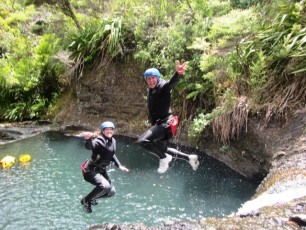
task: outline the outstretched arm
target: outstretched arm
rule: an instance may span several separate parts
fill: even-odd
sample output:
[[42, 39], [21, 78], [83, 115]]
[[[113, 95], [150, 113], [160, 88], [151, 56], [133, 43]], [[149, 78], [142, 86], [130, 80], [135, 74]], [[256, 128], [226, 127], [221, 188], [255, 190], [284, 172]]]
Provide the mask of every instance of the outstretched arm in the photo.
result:
[[117, 157], [116, 156], [115, 154], [113, 157], [113, 160], [115, 164], [120, 170], [125, 172], [129, 172], [129, 171], [125, 166], [121, 165], [121, 164]]

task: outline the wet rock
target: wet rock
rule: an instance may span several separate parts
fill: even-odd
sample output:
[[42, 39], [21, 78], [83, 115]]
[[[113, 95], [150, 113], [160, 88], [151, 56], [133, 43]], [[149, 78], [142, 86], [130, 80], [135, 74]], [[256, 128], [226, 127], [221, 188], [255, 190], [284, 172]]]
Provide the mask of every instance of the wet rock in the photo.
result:
[[293, 211], [298, 213], [299, 212], [306, 212], [306, 203], [300, 202], [302, 203], [299, 203], [295, 206]]
[[15, 138], [7, 133], [8, 132], [0, 131], [0, 140], [5, 141], [15, 140]]
[[289, 221], [296, 223], [298, 226], [302, 227], [306, 227], [306, 215], [304, 214], [299, 214], [297, 215], [296, 215], [292, 217], [290, 217]]
[[287, 218], [276, 217], [273, 219], [276, 224], [281, 226], [282, 225], [287, 222]]
[[174, 221], [170, 220], [166, 220], [164, 223], [165, 226], [170, 226], [174, 224]]
[[290, 216], [292, 213], [293, 212], [289, 209], [285, 209], [284, 211], [286, 216]]
[[242, 214], [238, 215], [242, 218], [251, 217], [259, 217], [260, 215], [260, 213], [250, 213], [246, 214]]
[[120, 230], [122, 229], [119, 225], [107, 223], [108, 224], [102, 224], [93, 226], [88, 229], [89, 230]]
[[44, 125], [38, 124], [38, 121], [26, 121], [28, 122], [24, 122], [16, 123], [18, 122], [8, 123], [0, 123], [0, 144], [4, 144], [18, 140], [30, 137], [46, 131], [51, 130], [51, 125]]

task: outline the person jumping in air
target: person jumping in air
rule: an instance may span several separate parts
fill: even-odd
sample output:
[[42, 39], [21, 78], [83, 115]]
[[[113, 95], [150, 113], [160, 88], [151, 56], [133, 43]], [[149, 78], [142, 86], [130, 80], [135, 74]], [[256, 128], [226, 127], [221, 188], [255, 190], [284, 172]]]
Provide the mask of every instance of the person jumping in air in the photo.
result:
[[88, 182], [96, 186], [88, 195], [81, 199], [81, 203], [85, 212], [90, 213], [92, 212], [91, 205], [98, 205], [97, 199], [99, 198], [112, 197], [115, 193], [115, 189], [107, 173], [107, 166], [109, 166], [111, 162], [114, 162], [117, 167], [121, 170], [125, 172], [129, 171], [126, 167], [122, 166], [115, 154], [116, 148], [116, 141], [113, 137], [115, 126], [112, 122], [106, 121], [101, 124], [101, 130], [94, 133], [88, 133], [84, 135], [85, 141], [85, 146], [87, 150], [92, 150], [91, 160], [86, 160], [81, 166], [84, 179]]
[[147, 102], [148, 118], [152, 127], [140, 136], [137, 141], [138, 144], [148, 151], [156, 155], [160, 159], [159, 164], [158, 173], [164, 173], [168, 170], [169, 164], [173, 158], [173, 157], [187, 161], [192, 166], [193, 170], [197, 170], [199, 163], [197, 155], [189, 155], [172, 148], [167, 147], [167, 143], [170, 138], [174, 136], [178, 122], [177, 116], [172, 116], [171, 103], [171, 91], [175, 84], [179, 80], [180, 76], [184, 75], [185, 73], [187, 62], [180, 64], [180, 61], [176, 61], [176, 71], [170, 80], [167, 81], [161, 78], [158, 69], [154, 68], [147, 69], [144, 73], [144, 77], [148, 85], [147, 94]]

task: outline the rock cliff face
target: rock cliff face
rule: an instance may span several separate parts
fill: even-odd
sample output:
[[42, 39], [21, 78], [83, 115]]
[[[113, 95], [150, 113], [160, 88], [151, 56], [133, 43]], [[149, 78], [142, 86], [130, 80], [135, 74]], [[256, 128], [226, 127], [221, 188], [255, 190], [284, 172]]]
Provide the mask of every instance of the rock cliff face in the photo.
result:
[[76, 95], [69, 94], [64, 100], [62, 108], [55, 117], [55, 121], [68, 125], [86, 126], [92, 129], [97, 129], [103, 120], [112, 120], [116, 125], [117, 131], [124, 134], [134, 136], [144, 130], [143, 122], [146, 118], [146, 103], [145, 99], [146, 93], [146, 84], [143, 78], [143, 71], [137, 65], [131, 61], [119, 62], [109, 64], [103, 69], [84, 74], [84, 77], [80, 80], [76, 90]]

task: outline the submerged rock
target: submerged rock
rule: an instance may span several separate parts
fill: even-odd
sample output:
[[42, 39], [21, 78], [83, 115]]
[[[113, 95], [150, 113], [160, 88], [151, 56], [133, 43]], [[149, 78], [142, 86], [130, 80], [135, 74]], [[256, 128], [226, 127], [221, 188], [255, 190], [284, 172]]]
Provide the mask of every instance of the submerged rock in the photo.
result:
[[29, 121], [27, 122], [22, 122], [2, 123], [0, 125], [0, 144], [4, 144], [15, 141], [33, 136], [46, 131], [51, 130], [52, 124], [51, 122], [45, 121]]

